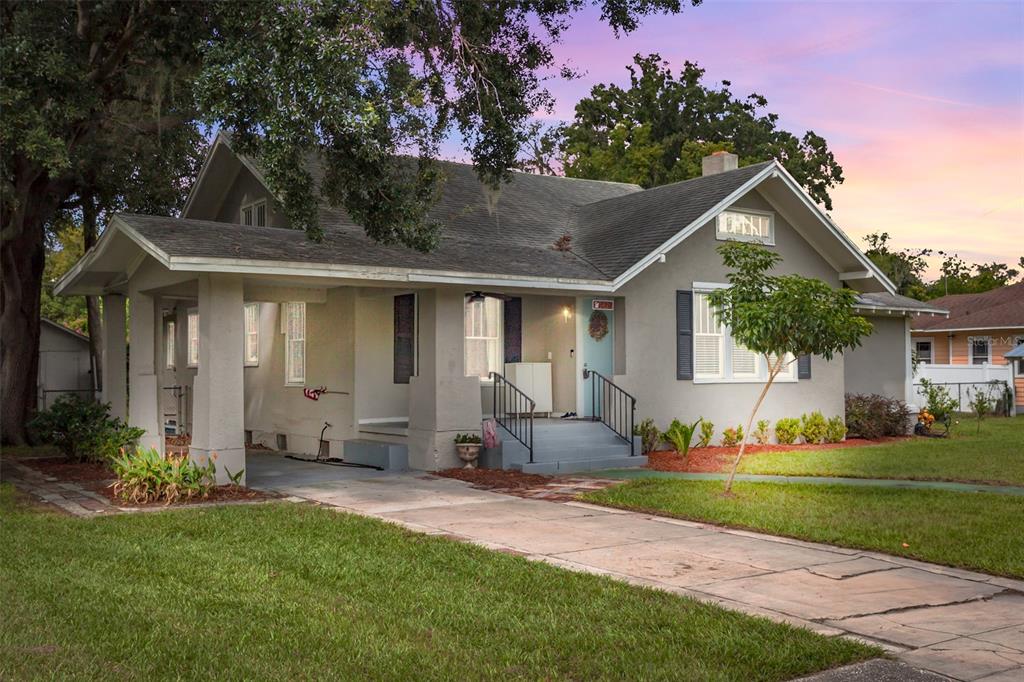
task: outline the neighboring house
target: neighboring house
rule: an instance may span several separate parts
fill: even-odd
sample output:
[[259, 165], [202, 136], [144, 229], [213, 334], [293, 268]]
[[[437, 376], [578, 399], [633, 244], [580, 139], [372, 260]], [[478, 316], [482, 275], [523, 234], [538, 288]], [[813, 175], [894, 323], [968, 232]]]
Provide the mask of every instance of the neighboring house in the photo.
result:
[[1004, 357], [1010, 365], [1011, 372], [1015, 387], [1015, 414], [1019, 415], [1024, 413], [1024, 341], [1022, 343], [1006, 353]]
[[934, 299], [929, 304], [949, 311], [949, 319], [924, 317], [915, 319], [912, 325], [912, 338], [918, 362], [934, 364], [962, 364], [981, 365], [986, 363], [1007, 364], [1004, 354], [1024, 341], [1024, 282], [977, 294], [956, 294]]
[[91, 397], [93, 393], [93, 376], [88, 337], [70, 328], [42, 317], [40, 328], [38, 379], [38, 409], [48, 409], [60, 395], [76, 394], [82, 397]]
[[[1017, 411], [1024, 412], [1024, 375], [1021, 371], [1013, 372], [1006, 365], [1013, 359], [1005, 357], [1007, 353], [1024, 343], [1024, 282], [977, 294], [963, 294], [951, 295], [932, 300], [928, 303], [949, 310], [949, 318], [916, 318], [912, 326], [913, 352], [918, 362], [928, 366], [920, 374], [928, 378], [950, 381], [978, 383], [996, 378], [1003, 381], [1012, 381]], [[977, 371], [965, 370], [969, 365], [975, 367]]]
[[[735, 343], [708, 311], [706, 293], [728, 281], [716, 247], [727, 238], [765, 243], [784, 258], [779, 272], [799, 273], [859, 292], [858, 307], [876, 326], [862, 348], [827, 362], [818, 357], [796, 359], [764, 405], [762, 417], [772, 420], [815, 410], [842, 415], [844, 391], [884, 393], [905, 399], [911, 395], [910, 320], [915, 315], [945, 311], [895, 294], [893, 285], [810, 199], [781, 165], [772, 161], [736, 169], [736, 156], [722, 152], [705, 159], [704, 177], [647, 190], [634, 185], [517, 173], [496, 192], [484, 187], [469, 164], [440, 163], [447, 182], [431, 215], [445, 225], [440, 246], [430, 254], [375, 243], [337, 207], [319, 207], [325, 239], [318, 245], [292, 229], [254, 162], [235, 153], [222, 135], [213, 146], [180, 218], [117, 214], [96, 245], [58, 284], [58, 293], [103, 295], [107, 329], [125, 327], [125, 296], [131, 307], [131, 377], [117, 376], [125, 350], [123, 334], [106, 334], [105, 399], [147, 432], [144, 442], [159, 448], [171, 393], [189, 393], [179, 422], [188, 425], [194, 457], [215, 451], [232, 472], [244, 466], [244, 439], [270, 447], [363, 461], [379, 442], [404, 448], [412, 468], [435, 469], [457, 465], [451, 438], [458, 432], [479, 432], [481, 418], [494, 413], [503, 424], [504, 450], [488, 462], [550, 472], [620, 464], [630, 454], [631, 396], [637, 400], [636, 420], [650, 416], [664, 428], [673, 417], [714, 421], [718, 433], [743, 421], [765, 378], [764, 361]], [[593, 415], [604, 424], [529, 420], [530, 399], [538, 413]], [[312, 402], [302, 389], [321, 386], [331, 391]], [[121, 388], [130, 380], [130, 407]]]

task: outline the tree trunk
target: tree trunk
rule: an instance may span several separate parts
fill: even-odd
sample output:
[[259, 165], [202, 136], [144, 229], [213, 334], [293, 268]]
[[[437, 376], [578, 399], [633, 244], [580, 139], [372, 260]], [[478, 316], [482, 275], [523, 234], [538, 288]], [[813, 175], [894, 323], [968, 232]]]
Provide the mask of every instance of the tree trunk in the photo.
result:
[[740, 462], [744, 453], [747, 442], [748, 441], [754, 419], [766, 395], [778, 373], [781, 369], [785, 355], [780, 355], [773, 367], [769, 365], [769, 377], [754, 406], [752, 411], [749, 416], [747, 424], [741, 441], [739, 450], [733, 464], [725, 486], [725, 494], [731, 493], [731, 488]]
[[[91, 365], [93, 373], [93, 386], [97, 392], [102, 391], [102, 358], [103, 336], [102, 320], [97, 296], [86, 296], [87, 318], [87, 328], [89, 339], [89, 348], [92, 361]], [[95, 203], [92, 196], [83, 197], [82, 207], [83, 211], [83, 229], [84, 245], [86, 252], [95, 245], [97, 238], [97, 213]]]
[[4, 444], [25, 444], [28, 440], [26, 424], [37, 406], [38, 390], [38, 361], [40, 326], [40, 298], [45, 258], [44, 225], [58, 205], [45, 178], [37, 178], [15, 182], [14, 193], [18, 204], [4, 203], [0, 247], [0, 268], [2, 280], [0, 291], [0, 387], [0, 435]]

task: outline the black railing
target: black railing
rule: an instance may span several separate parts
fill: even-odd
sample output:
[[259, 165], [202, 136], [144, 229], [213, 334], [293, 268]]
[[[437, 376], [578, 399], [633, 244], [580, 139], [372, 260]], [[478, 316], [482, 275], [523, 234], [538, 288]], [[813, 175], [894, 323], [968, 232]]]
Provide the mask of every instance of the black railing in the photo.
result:
[[584, 368], [584, 380], [591, 380], [591, 413], [593, 421], [600, 421], [608, 427], [617, 435], [627, 441], [630, 446], [630, 457], [635, 455], [635, 448], [634, 439], [636, 399], [598, 372]]
[[502, 375], [496, 372], [490, 372], [489, 376], [493, 383], [493, 413], [495, 421], [502, 427], [514, 438], [527, 448], [529, 455], [529, 462], [533, 464], [533, 434], [535, 401], [524, 393]]

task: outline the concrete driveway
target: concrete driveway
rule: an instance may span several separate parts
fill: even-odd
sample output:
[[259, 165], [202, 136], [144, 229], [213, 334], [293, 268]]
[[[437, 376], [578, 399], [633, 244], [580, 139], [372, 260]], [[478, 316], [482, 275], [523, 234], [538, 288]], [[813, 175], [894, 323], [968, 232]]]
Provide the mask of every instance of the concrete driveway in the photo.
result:
[[316, 471], [334, 468], [285, 460], [286, 464], [262, 462], [249, 470], [249, 484], [392, 522], [423, 533], [444, 534], [570, 569], [607, 575], [633, 583], [663, 589], [752, 614], [805, 627], [826, 635], [855, 636], [885, 647], [912, 666], [960, 680], [1024, 681], [1024, 583], [905, 559], [570, 502], [557, 503], [472, 489], [462, 482], [421, 474], [388, 475], [364, 470]]

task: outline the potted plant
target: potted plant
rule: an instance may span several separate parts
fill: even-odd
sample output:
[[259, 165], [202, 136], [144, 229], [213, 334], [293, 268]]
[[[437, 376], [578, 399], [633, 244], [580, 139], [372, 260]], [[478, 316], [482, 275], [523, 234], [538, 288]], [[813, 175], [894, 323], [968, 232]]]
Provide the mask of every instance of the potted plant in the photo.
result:
[[454, 440], [458, 456], [465, 464], [464, 468], [471, 469], [475, 467], [481, 451], [482, 445], [482, 441], [480, 436], [475, 434], [459, 433]]

